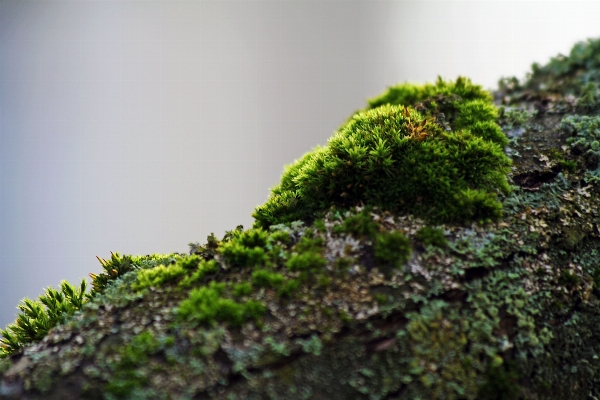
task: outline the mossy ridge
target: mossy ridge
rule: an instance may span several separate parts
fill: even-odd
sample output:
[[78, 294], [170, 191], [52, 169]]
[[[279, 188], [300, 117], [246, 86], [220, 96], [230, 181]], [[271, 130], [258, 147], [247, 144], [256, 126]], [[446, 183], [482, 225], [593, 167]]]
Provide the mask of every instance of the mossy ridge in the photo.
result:
[[2, 336], [0, 340], [0, 358], [19, 352], [25, 345], [37, 342], [45, 337], [51, 329], [58, 325], [68, 322], [75, 312], [81, 310], [84, 305], [102, 293], [119, 278], [132, 271], [139, 269], [150, 269], [167, 260], [171, 263], [180, 255], [176, 253], [166, 255], [158, 254], [143, 256], [123, 256], [111, 252], [111, 258], [107, 260], [98, 258], [105, 272], [98, 275], [92, 273], [92, 290], [87, 291], [88, 287], [87, 281], [83, 279], [78, 288], [65, 281], [61, 282], [59, 291], [49, 286], [44, 293], [34, 300], [27, 298], [21, 301], [18, 307], [20, 311], [15, 322], [0, 332]]
[[489, 94], [465, 78], [460, 78], [455, 82], [445, 82], [440, 79], [436, 84], [420, 85], [406, 84], [391, 88], [380, 97], [370, 102], [373, 108], [355, 114], [329, 141], [327, 146], [317, 148], [286, 168], [279, 185], [273, 188], [269, 201], [255, 209], [256, 226], [263, 227], [299, 219], [309, 221], [335, 206], [343, 208], [363, 203], [398, 213], [410, 213], [437, 222], [492, 221], [501, 217], [501, 204], [496, 197], [497, 193], [509, 193], [509, 186], [505, 178], [511, 162], [502, 151], [507, 140], [496, 123], [498, 115]]

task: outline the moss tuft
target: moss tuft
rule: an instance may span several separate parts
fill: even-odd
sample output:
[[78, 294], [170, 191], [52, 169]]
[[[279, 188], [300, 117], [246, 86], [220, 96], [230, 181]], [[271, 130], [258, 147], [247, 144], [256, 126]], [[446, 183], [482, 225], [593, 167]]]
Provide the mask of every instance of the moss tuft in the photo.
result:
[[426, 226], [416, 231], [416, 238], [422, 242], [425, 246], [447, 247], [448, 243], [447, 239], [446, 239], [442, 230], [438, 228], [433, 228]]
[[492, 103], [490, 94], [464, 77], [454, 82], [439, 81], [435, 84], [419, 85], [404, 84], [389, 89], [385, 94], [369, 102], [372, 108], [355, 114], [329, 141], [327, 146], [317, 148], [286, 168], [279, 185], [275, 186], [267, 202], [255, 209], [256, 227], [263, 227], [299, 220], [311, 220], [334, 206], [345, 208], [362, 203], [395, 212], [411, 213], [433, 221], [478, 221], [497, 220], [501, 215], [501, 204], [496, 197], [498, 192], [508, 193], [510, 189], [506, 178], [511, 160], [502, 152], [507, 140], [496, 123], [498, 113]]
[[206, 261], [204, 260], [199, 263], [195, 271], [190, 275], [185, 277], [179, 284], [180, 287], [188, 287], [192, 284], [201, 280], [207, 275], [216, 273], [219, 269], [219, 265], [213, 258], [212, 260]]
[[252, 281], [255, 285], [259, 287], [272, 288], [279, 288], [285, 282], [285, 278], [282, 274], [261, 269], [253, 272], [252, 277]]
[[137, 281], [132, 285], [132, 289], [138, 291], [151, 287], [158, 287], [165, 283], [175, 279], [183, 275], [187, 272], [178, 262], [167, 266], [163, 265], [159, 265], [151, 269], [141, 270], [137, 272]]
[[334, 232], [339, 233], [349, 233], [358, 238], [373, 238], [376, 234], [378, 230], [378, 224], [375, 222], [370, 214], [370, 209], [364, 208], [358, 213], [347, 217], [341, 224], [334, 227]]
[[109, 282], [113, 281], [131, 270], [135, 269], [134, 262], [131, 256], [122, 256], [118, 253], [111, 253], [111, 258], [108, 260], [95, 256], [101, 264], [104, 270], [104, 273], [96, 274], [90, 273], [89, 275], [92, 280], [92, 288], [91, 297], [98, 293], [102, 293], [105, 289]]
[[33, 300], [27, 298], [21, 301], [18, 307], [20, 311], [15, 322], [7, 326], [4, 330], [0, 330], [0, 357], [18, 352], [24, 345], [39, 341], [54, 327], [65, 322], [67, 318], [82, 308], [85, 301], [87, 282], [84, 278], [77, 288], [65, 281], [60, 282], [60, 291], [48, 286], [44, 294]]
[[383, 267], [388, 266], [399, 268], [409, 259], [412, 249], [409, 240], [401, 232], [395, 231], [389, 232], [385, 231], [377, 235], [374, 247], [375, 258]]
[[226, 322], [233, 326], [240, 326], [244, 322], [251, 319], [257, 320], [265, 313], [266, 309], [264, 305], [257, 301], [252, 300], [242, 303], [237, 302], [224, 296], [226, 288], [226, 284], [213, 281], [207, 286], [191, 290], [187, 299], [181, 302], [177, 310], [178, 319], [194, 324], [211, 324], [219, 322]]

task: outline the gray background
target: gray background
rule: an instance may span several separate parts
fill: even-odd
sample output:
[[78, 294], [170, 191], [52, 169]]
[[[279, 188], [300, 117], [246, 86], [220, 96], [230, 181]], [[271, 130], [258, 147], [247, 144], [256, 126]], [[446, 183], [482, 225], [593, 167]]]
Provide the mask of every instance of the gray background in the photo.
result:
[[201, 1], [0, 1], [0, 328], [14, 320], [19, 299], [41, 295], [43, 288], [65, 279], [74, 283], [101, 268], [94, 256], [108, 257], [111, 250], [127, 254], [187, 252], [189, 241], [203, 241], [210, 232], [220, 235], [239, 224], [251, 225], [253, 208], [267, 199], [268, 189], [277, 183], [283, 167], [327, 139], [352, 112], [365, 106], [365, 99], [378, 94], [389, 85], [406, 80], [421, 82], [434, 80], [439, 74], [452, 80], [461, 73], [491, 89], [502, 75], [524, 76], [533, 61], [546, 62], [551, 55], [567, 52], [576, 41], [600, 35], [597, 23], [600, 9], [595, 2], [420, 2]]

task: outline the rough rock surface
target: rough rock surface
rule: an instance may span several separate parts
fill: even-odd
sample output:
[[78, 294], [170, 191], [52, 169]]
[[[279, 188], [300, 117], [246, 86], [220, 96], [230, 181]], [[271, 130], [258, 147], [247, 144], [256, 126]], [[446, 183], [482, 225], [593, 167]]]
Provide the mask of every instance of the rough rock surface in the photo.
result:
[[[600, 109], [598, 88], [593, 81], [599, 70], [593, 57], [596, 41], [576, 46], [569, 58], [557, 58], [544, 67], [536, 66], [526, 82], [505, 78], [494, 96], [501, 113], [500, 126], [511, 141], [506, 151], [514, 163], [508, 179], [514, 187], [511, 194], [502, 196], [503, 218], [493, 223], [431, 225], [409, 215], [398, 215], [359, 206], [346, 212], [334, 211], [313, 224], [293, 223], [272, 228], [273, 235], [262, 241], [274, 274], [257, 275], [255, 269], [239, 267], [218, 250], [208, 255], [210, 246], [192, 246], [192, 251], [219, 262], [220, 268], [183, 285], [181, 275], [156, 285], [140, 284], [139, 271], [177, 264], [187, 256], [176, 254], [138, 259], [136, 269], [117, 279], [64, 324], [52, 329], [44, 339], [0, 360], [0, 399], [214, 399], [600, 399], [600, 168], [600, 124], [593, 119]], [[409, 258], [398, 268], [387, 266], [376, 253], [377, 237], [383, 232], [399, 232], [410, 241]], [[226, 284], [209, 293], [196, 291], [198, 307], [222, 301], [211, 292], [232, 299], [209, 318], [207, 314], [182, 316], [181, 305], [194, 291], [212, 281]], [[320, 269], [294, 268], [289, 259], [312, 253], [318, 248]], [[277, 269], [278, 256], [289, 264], [287, 269]], [[254, 290], [244, 290], [243, 282], [254, 282]]]

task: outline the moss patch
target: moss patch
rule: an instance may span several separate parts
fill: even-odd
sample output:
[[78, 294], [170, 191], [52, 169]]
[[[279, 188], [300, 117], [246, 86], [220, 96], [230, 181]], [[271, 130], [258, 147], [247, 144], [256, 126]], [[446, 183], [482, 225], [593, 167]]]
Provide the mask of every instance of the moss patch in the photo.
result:
[[362, 203], [401, 213], [411, 213], [435, 221], [497, 220], [501, 215], [502, 206], [495, 196], [499, 192], [507, 193], [509, 188], [506, 178], [511, 163], [502, 150], [507, 141], [496, 122], [498, 114], [492, 103], [490, 94], [463, 77], [454, 82], [445, 82], [441, 80], [434, 84], [420, 85], [403, 84], [389, 89], [386, 93], [369, 103], [372, 108], [358, 113], [331, 138], [327, 146], [317, 148], [286, 168], [279, 185], [273, 188], [269, 201], [255, 209], [256, 225], [263, 227], [296, 220], [309, 220], [333, 206], [347, 207]]

